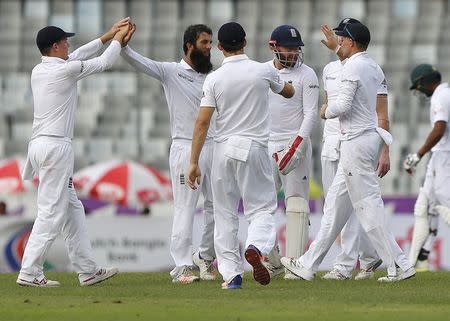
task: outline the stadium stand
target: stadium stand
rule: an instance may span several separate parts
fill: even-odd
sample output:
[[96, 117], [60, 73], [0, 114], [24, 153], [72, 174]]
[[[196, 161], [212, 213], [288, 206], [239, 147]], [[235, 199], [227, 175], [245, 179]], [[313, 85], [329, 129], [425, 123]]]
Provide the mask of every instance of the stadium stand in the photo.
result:
[[[368, 51], [383, 68], [389, 84], [391, 126], [395, 141], [391, 151], [392, 170], [382, 182], [384, 192], [390, 194], [411, 194], [423, 179], [425, 167], [422, 163], [412, 183], [402, 171], [403, 158], [413, 145], [415, 149], [430, 129], [426, 105], [408, 92], [409, 72], [416, 63], [435, 63], [446, 80], [450, 72], [450, 0], [278, 0], [58, 0], [0, 0], [0, 29], [9, 31], [0, 33], [0, 158], [18, 154], [25, 154], [32, 124], [32, 104], [29, 80], [31, 70], [41, 59], [35, 44], [36, 31], [51, 23], [78, 34], [71, 43], [73, 49], [99, 35], [121, 17], [131, 16], [139, 27], [130, 45], [144, 55], [163, 61], [176, 61], [182, 58], [182, 33], [188, 24], [205, 23], [211, 26], [215, 34], [223, 22], [236, 19], [247, 31], [248, 55], [261, 62], [272, 58], [267, 46], [267, 40], [273, 28], [280, 24], [288, 23], [299, 27], [305, 44], [304, 53], [305, 63], [313, 67], [321, 78], [323, 65], [335, 58], [320, 42], [322, 35], [319, 29], [321, 24], [327, 23], [333, 26], [342, 18], [351, 16], [360, 19], [369, 26], [372, 34], [372, 41]], [[162, 170], [167, 170], [170, 141], [169, 119], [164, 95], [159, 83], [147, 76], [137, 73], [121, 58], [111, 71], [85, 79], [79, 83], [79, 109], [77, 114], [74, 143], [77, 169], [97, 161], [113, 158], [125, 158], [143, 161]], [[320, 178], [320, 159], [321, 125], [314, 131], [314, 171], [316, 178]], [[215, 48], [212, 53], [212, 62], [218, 67], [223, 57]]]

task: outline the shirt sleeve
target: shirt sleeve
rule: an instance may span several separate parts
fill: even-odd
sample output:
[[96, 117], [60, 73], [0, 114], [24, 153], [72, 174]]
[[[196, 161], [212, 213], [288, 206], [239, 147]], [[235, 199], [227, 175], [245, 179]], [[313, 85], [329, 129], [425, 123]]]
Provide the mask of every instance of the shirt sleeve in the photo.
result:
[[331, 118], [335, 118], [346, 113], [351, 110], [353, 100], [355, 96], [358, 86], [359, 80], [357, 74], [352, 69], [349, 65], [349, 63], [346, 63], [343, 68], [342, 75], [341, 83], [339, 89], [339, 93], [336, 102], [331, 105], [328, 105], [325, 115], [327, 119]]
[[121, 47], [120, 43], [114, 39], [111, 43], [101, 56], [92, 59], [86, 60], [81, 60], [69, 61], [66, 66], [67, 66], [67, 72], [69, 76], [74, 77], [79, 80], [88, 76], [95, 73], [98, 73], [111, 68], [120, 55]]
[[445, 99], [445, 98], [449, 98], [450, 95], [446, 96], [448, 97], [440, 96], [437, 100], [432, 103], [431, 107], [432, 111], [433, 123], [435, 123], [438, 121], [443, 121], [448, 122], [449, 120], [450, 106], [450, 100]]
[[153, 60], [143, 56], [138, 53], [132, 49], [127, 45], [124, 49], [123, 47], [121, 54], [124, 59], [137, 70], [142, 72], [148, 75], [161, 81], [164, 81], [165, 75], [164, 63]]
[[384, 74], [384, 73], [380, 67], [379, 68], [379, 69], [381, 81], [379, 84], [378, 90], [377, 91], [377, 95], [387, 95], [388, 93], [388, 88], [386, 78]]
[[270, 88], [273, 92], [278, 94], [279, 93], [282, 91], [285, 85], [284, 81], [282, 81], [278, 73], [275, 69], [270, 67], [266, 65], [269, 72], [268, 78], [270, 86]]
[[326, 78], [328, 70], [328, 64], [323, 68], [322, 79], [324, 91], [327, 91]]
[[213, 87], [213, 83], [212, 79], [209, 74], [205, 79], [203, 86], [203, 91], [201, 100], [200, 105], [202, 107], [211, 107], [216, 108], [217, 106], [216, 98], [215, 97]]
[[314, 71], [310, 70], [310, 71], [305, 77], [303, 83], [303, 108], [304, 118], [301, 126], [298, 135], [304, 138], [306, 137], [310, 137], [316, 123], [318, 119], [318, 111], [319, 89], [319, 84], [318, 79]]
[[70, 54], [69, 53], [69, 57], [68, 61], [79, 60], [85, 60], [91, 58], [98, 53], [103, 46], [103, 44], [99, 37], [98, 39], [93, 40], [86, 44], [80, 47]]

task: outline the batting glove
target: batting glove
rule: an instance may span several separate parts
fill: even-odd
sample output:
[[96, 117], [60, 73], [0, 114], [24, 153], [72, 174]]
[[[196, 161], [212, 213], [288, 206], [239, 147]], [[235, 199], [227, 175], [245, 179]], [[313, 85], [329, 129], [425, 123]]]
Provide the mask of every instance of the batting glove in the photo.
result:
[[284, 175], [286, 175], [299, 165], [298, 164], [301, 158], [301, 152], [299, 147], [303, 139], [301, 136], [296, 136], [291, 140], [286, 148], [278, 152], [275, 152], [272, 156], [276, 162], [280, 171]]
[[421, 158], [417, 153], [413, 153], [415, 154], [408, 154], [403, 164], [404, 168], [409, 175], [413, 175], [415, 171], [417, 164], [420, 162]]

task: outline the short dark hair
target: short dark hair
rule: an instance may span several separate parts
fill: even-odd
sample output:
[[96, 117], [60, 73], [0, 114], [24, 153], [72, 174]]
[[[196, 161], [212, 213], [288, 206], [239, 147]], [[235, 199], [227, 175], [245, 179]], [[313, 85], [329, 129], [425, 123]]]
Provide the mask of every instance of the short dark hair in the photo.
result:
[[235, 52], [240, 50], [244, 48], [246, 43], [245, 39], [244, 41], [236, 44], [230, 45], [231, 44], [220, 43], [223, 49], [227, 52]]
[[187, 45], [189, 43], [195, 46], [197, 40], [201, 33], [205, 32], [206, 33], [210, 35], [212, 35], [212, 29], [207, 26], [203, 24], [194, 24], [196, 25], [191, 25], [185, 30], [183, 38], [183, 50], [185, 54], [186, 54], [188, 50]]
[[368, 47], [369, 44], [367, 43], [363, 43], [357, 42], [355, 41], [357, 47], [361, 50], [366, 51]]
[[47, 56], [50, 52], [50, 48], [51, 49], [53, 45], [49, 46], [48, 46], [44, 48], [40, 49], [40, 52], [43, 56]]

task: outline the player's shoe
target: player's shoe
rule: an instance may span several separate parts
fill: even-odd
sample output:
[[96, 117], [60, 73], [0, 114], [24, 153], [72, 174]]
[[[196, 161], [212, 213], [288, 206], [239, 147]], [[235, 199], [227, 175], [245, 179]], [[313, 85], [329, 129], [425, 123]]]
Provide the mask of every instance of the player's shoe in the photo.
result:
[[401, 271], [395, 276], [390, 276], [388, 275], [384, 277], [379, 278], [378, 281], [378, 282], [385, 283], [389, 283], [396, 282], [408, 279], [414, 277], [416, 273], [416, 270], [413, 268], [415, 267], [412, 267], [405, 271]]
[[32, 280], [27, 280], [19, 276], [17, 280], [16, 279], [16, 283], [22, 286], [37, 287], [50, 287], [48, 288], [55, 287], [59, 287], [60, 285], [59, 281], [50, 280], [45, 277], [39, 280], [36, 277]]
[[184, 266], [182, 271], [175, 277], [172, 280], [173, 283], [185, 284], [189, 284], [191, 283], [200, 281], [200, 278], [194, 274], [191, 267], [189, 266]]
[[266, 256], [261, 263], [265, 266], [269, 273], [271, 279], [283, 273], [285, 269], [284, 268], [282, 265], [278, 266], [273, 265], [267, 258]]
[[283, 280], [302, 280], [302, 278], [294, 274], [290, 271], [288, 269], [284, 268], [285, 273], [283, 278], [285, 279]]
[[193, 263], [199, 268], [200, 274], [200, 279], [206, 281], [212, 281], [216, 280], [217, 275], [215, 266], [213, 264], [214, 260], [207, 260], [200, 258], [200, 256], [199, 252], [195, 252], [193, 255]]
[[247, 261], [253, 268], [253, 275], [255, 280], [262, 285], [266, 285], [270, 283], [270, 275], [268, 269], [263, 265], [262, 261], [262, 257], [260, 252], [254, 245], [249, 245], [245, 252], [245, 257]]
[[241, 289], [242, 287], [242, 279], [241, 275], [236, 275], [231, 281], [227, 283], [227, 282], [222, 283], [221, 287], [225, 290], [232, 289]]
[[337, 268], [333, 268], [332, 270], [328, 272], [324, 275], [321, 278], [325, 280], [348, 280], [351, 278], [341, 273]]
[[357, 275], [355, 276], [355, 280], [363, 280], [370, 279], [374, 277], [374, 271], [382, 264], [382, 260], [380, 258], [379, 260], [370, 265], [365, 269], [361, 269]]
[[417, 273], [418, 272], [428, 272], [429, 270], [429, 264], [428, 260], [417, 260], [415, 267]]
[[85, 278], [81, 279], [80, 280], [80, 285], [83, 286], [88, 286], [96, 284], [104, 281], [112, 277], [118, 273], [118, 269], [113, 267], [108, 267], [110, 268], [101, 268], [94, 274]]
[[312, 281], [314, 278], [314, 272], [311, 271], [305, 268], [294, 258], [281, 257], [281, 262], [285, 268], [297, 276], [303, 279], [308, 281]]

